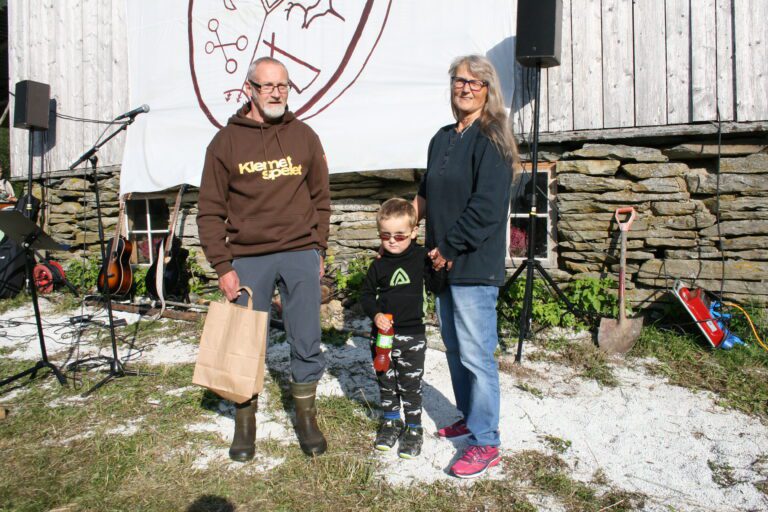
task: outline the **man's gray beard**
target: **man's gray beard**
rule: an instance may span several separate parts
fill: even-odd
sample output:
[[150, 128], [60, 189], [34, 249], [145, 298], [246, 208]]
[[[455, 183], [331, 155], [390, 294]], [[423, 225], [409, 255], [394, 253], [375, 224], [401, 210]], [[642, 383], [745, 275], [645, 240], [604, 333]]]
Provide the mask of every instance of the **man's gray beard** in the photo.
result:
[[265, 118], [272, 119], [278, 119], [282, 117], [285, 113], [287, 105], [273, 106], [268, 105], [263, 108], [263, 113]]

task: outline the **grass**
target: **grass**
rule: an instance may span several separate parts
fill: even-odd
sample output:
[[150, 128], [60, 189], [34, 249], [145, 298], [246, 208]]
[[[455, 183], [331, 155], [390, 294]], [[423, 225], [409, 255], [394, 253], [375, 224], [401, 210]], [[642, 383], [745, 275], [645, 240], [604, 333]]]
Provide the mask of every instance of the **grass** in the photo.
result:
[[575, 369], [578, 376], [595, 381], [601, 385], [608, 387], [616, 387], [619, 383], [614, 375], [607, 357], [593, 344], [574, 342], [562, 337], [540, 337], [533, 340], [533, 344], [541, 350], [531, 351], [527, 357], [532, 361], [549, 361], [558, 363]]
[[716, 394], [720, 405], [758, 416], [764, 420], [768, 420], [768, 353], [756, 344], [736, 347], [730, 350], [711, 349], [701, 341], [701, 336], [694, 333], [689, 334], [662, 328], [657, 326], [645, 326], [638, 343], [628, 355], [634, 358], [643, 358], [652, 357], [657, 360], [646, 364], [652, 372], [664, 376], [673, 384], [693, 389], [710, 391]]
[[[504, 479], [481, 481], [470, 487], [441, 482], [403, 487], [390, 485], [377, 474], [379, 463], [370, 446], [376, 428], [365, 404], [340, 396], [319, 399], [319, 422], [332, 447], [324, 457], [307, 459], [294, 441], [286, 444], [271, 440], [258, 440], [258, 455], [284, 461], [263, 474], [256, 469], [257, 463], [231, 466], [228, 462], [211, 464], [207, 469], [192, 469], [192, 464], [203, 450], [225, 453], [228, 444], [215, 433], [189, 431], [188, 426], [210, 418], [209, 410], [218, 411], [219, 398], [195, 387], [175, 397], [166, 391], [189, 386], [193, 365], [188, 365], [131, 367], [157, 375], [116, 379], [83, 400], [78, 395], [103, 376], [96, 372], [83, 373], [77, 387], [61, 387], [51, 378], [40, 378], [24, 385], [24, 393], [11, 400], [12, 413], [2, 424], [0, 447], [4, 455], [0, 464], [0, 511], [32, 511], [58, 509], [94, 512], [118, 510], [164, 511], [171, 510], [310, 510], [338, 512], [348, 510], [394, 511], [431, 510], [443, 511], [468, 510], [536, 511], [528, 496], [544, 494], [556, 498], [568, 511], [597, 510], [615, 504], [611, 510], [630, 510], [640, 506], [635, 497], [615, 491], [601, 492], [601, 485], [573, 481], [565, 463], [555, 457], [525, 452], [506, 458]], [[279, 410], [291, 405], [285, 394], [287, 383], [270, 379], [267, 383], [271, 400], [260, 403], [261, 410]], [[8, 374], [30, 366], [28, 361], [2, 360], [0, 374]], [[137, 427], [133, 435], [118, 435], [114, 430], [134, 423]]]

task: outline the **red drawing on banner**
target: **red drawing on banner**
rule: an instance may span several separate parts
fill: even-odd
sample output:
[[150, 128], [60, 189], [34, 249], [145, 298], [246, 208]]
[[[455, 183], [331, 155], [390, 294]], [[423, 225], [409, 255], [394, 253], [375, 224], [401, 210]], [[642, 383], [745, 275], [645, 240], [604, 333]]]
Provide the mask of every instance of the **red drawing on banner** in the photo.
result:
[[[325, 16], [329, 14], [333, 15], [345, 22], [344, 18], [333, 8], [332, 0], [318, 0], [315, 4], [308, 7], [306, 7], [300, 2], [288, 2], [289, 6], [286, 10], [286, 19], [288, 19], [292, 10], [296, 7], [304, 11], [302, 28], [308, 28], [312, 22], [317, 18]], [[318, 14], [310, 14], [310, 11], [318, 11]], [[319, 7], [321, 4], [327, 4], [327, 7]]]
[[308, 119], [320, 113], [337, 101], [353, 85], [364, 69], [375, 49], [386, 25], [392, 0], [236, 0], [199, 0], [188, 0], [188, 31], [190, 72], [200, 108], [213, 125], [223, 126], [238, 104], [246, 100], [243, 89], [249, 64], [262, 56], [274, 56], [287, 66], [292, 87], [289, 103], [291, 110], [302, 119]]
[[233, 46], [239, 51], [243, 51], [247, 48], [248, 42], [248, 38], [244, 35], [240, 35], [234, 42], [222, 43], [219, 33], [219, 20], [214, 18], [209, 20], [208, 28], [215, 36], [218, 44], [217, 44], [210, 40], [205, 43], [205, 52], [208, 54], [212, 54], [216, 49], [220, 49], [225, 61], [225, 70], [231, 74], [235, 73], [238, 67], [236, 59], [227, 57], [226, 49]]

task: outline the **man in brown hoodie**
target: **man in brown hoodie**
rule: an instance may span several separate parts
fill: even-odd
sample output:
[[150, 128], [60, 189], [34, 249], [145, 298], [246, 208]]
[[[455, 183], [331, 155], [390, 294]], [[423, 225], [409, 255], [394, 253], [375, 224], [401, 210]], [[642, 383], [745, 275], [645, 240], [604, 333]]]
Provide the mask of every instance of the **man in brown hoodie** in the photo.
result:
[[[276, 59], [265, 57], [251, 63], [244, 89], [249, 100], [214, 137], [207, 149], [199, 196], [198, 224], [200, 241], [207, 258], [219, 276], [219, 287], [228, 300], [247, 305], [247, 297], [239, 291], [241, 284], [253, 289], [253, 305], [256, 310], [268, 311], [276, 284], [281, 294], [285, 328], [291, 348], [291, 389], [296, 408], [296, 430], [302, 451], [311, 456], [322, 454], [328, 445], [316, 422], [315, 396], [317, 384], [324, 371], [325, 363], [320, 346], [320, 281], [329, 228], [330, 200], [327, 163], [322, 145], [313, 130], [286, 109], [290, 86], [287, 69]], [[255, 449], [257, 395], [249, 401], [236, 405], [235, 432], [229, 453], [232, 460], [246, 461], [254, 457]]]

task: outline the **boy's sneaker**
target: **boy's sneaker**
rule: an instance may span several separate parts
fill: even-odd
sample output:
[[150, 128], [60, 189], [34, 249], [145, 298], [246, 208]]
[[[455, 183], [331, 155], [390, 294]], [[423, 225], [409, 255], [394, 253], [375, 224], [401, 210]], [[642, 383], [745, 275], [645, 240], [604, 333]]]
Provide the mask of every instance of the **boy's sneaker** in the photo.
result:
[[451, 468], [453, 475], [460, 478], [474, 478], [480, 476], [490, 468], [499, 464], [501, 457], [498, 448], [494, 446], [479, 446], [469, 445], [462, 456]]
[[439, 437], [442, 437], [448, 439], [460, 439], [468, 436], [472, 433], [467, 429], [466, 423], [464, 419], [461, 419], [449, 426], [439, 429], [437, 433]]
[[400, 458], [409, 459], [413, 459], [420, 455], [423, 442], [423, 427], [406, 426], [405, 430], [401, 439], [398, 453]]
[[374, 445], [376, 450], [383, 451], [389, 451], [396, 443], [404, 427], [404, 422], [400, 419], [394, 419], [390, 420], [384, 420], [381, 424], [377, 433]]

